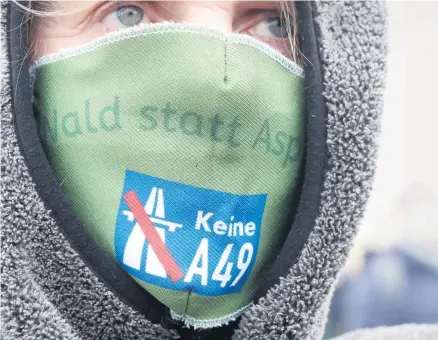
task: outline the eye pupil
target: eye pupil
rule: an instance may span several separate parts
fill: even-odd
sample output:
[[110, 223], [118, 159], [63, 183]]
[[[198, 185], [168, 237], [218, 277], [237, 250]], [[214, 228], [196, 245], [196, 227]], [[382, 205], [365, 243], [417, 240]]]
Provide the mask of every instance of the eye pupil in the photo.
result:
[[136, 6], [130, 5], [128, 6], [123, 6], [117, 9], [116, 15], [119, 21], [124, 25], [129, 27], [134, 26], [140, 24], [143, 19], [144, 14], [142, 9]]
[[268, 19], [268, 28], [269, 30], [272, 35], [279, 38], [283, 38], [287, 36], [288, 34], [287, 30], [280, 17], [275, 17], [273, 18]]

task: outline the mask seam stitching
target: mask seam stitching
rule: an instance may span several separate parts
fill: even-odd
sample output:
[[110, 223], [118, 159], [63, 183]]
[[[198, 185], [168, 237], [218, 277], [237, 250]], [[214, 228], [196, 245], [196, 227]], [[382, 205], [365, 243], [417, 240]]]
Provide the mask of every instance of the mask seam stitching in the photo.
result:
[[186, 305], [184, 311], [183, 318], [186, 314], [187, 316], [189, 305], [189, 300], [192, 293], [192, 289], [189, 289], [188, 292], [186, 303]]
[[228, 43], [226, 39], [224, 46], [224, 84], [227, 84], [227, 43]]

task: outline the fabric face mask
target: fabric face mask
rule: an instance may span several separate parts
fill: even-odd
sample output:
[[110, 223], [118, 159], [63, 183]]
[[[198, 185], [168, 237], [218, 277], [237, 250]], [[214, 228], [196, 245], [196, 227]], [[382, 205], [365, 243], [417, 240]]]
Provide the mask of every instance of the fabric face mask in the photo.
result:
[[297, 200], [304, 150], [303, 70], [279, 53], [252, 38], [234, 34], [228, 35], [196, 26], [183, 24], [156, 24], [115, 33], [84, 46], [42, 58], [34, 64], [34, 107], [45, 152], [63, 189], [72, 202], [74, 208], [96, 240], [144, 289], [170, 308], [173, 317], [202, 328], [217, 326], [235, 318], [250, 304], [266, 269], [275, 257], [290, 229]]

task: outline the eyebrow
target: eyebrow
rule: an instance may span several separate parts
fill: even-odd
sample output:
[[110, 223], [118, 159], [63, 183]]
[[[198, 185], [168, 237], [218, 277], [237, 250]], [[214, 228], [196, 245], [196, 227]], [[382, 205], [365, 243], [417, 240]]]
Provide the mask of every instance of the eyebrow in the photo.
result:
[[[281, 0], [277, 1], [273, 0], [262, 1], [258, 0], [229, 0], [230, 2], [234, 2], [236, 7], [236, 13], [240, 13], [244, 12], [248, 10], [279, 9], [281, 8], [281, 4], [286, 2], [286, 0]], [[122, 3], [129, 0], [78, 0], [74, 1], [66, 0], [44, 0], [42, 1], [35, 1], [38, 7], [35, 9], [39, 10], [48, 11], [55, 9], [55, 4], [60, 4], [68, 2], [71, 3], [88, 3], [84, 6], [80, 9], [86, 11], [96, 7], [100, 4], [106, 2], [118, 2]], [[151, 1], [143, 0], [136, 0], [142, 2], [153, 2], [157, 3], [176, 2], [188, 2], [183, 0], [172, 0], [174, 1], [160, 0]], [[62, 6], [61, 9], [62, 12]]]
[[257, 1], [245, 0], [243, 1], [235, 1], [236, 3], [237, 8], [242, 7], [249, 7], [262, 9], [267, 8], [272, 8], [279, 5], [281, 3], [285, 2], [284, 0], [276, 1], [271, 0], [265, 1]]
[[[241, 1], [234, 0], [230, 0], [231, 2], [235, 2], [238, 8], [242, 7], [246, 8], [247, 7], [254, 7], [262, 9], [265, 8], [272, 8], [274, 4], [278, 4], [286, 1], [284, 0], [277, 1], [273, 0], [264, 1], [254, 0], [239, 0]], [[39, 6], [47, 8], [53, 8], [54, 2], [61, 3], [65, 2], [67, 0], [44, 0], [42, 1], [34, 1]], [[89, 2], [91, 6], [95, 5], [99, 3], [105, 2], [107, 0], [78, 0], [74, 2]], [[155, 0], [149, 2], [172, 2], [176, 0], [170, 1]], [[124, 1], [128, 2], [130, 0], [123, 0], [119, 2], [124, 2]], [[182, 2], [187, 2], [180, 0]]]

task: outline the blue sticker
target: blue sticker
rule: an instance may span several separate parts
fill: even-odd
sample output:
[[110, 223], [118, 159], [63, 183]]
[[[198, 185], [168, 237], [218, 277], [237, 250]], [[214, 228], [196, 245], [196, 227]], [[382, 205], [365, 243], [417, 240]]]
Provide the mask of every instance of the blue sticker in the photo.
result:
[[[178, 183], [127, 170], [117, 218], [115, 234], [115, 248], [117, 259], [126, 271], [136, 278], [151, 284], [174, 290], [183, 291], [191, 290], [200, 295], [215, 296], [240, 292], [248, 277], [255, 262], [259, 243], [260, 231], [267, 195], [236, 195]], [[141, 204], [139, 213], [133, 207], [126, 195], [135, 194]], [[142, 212], [145, 219], [141, 217]]]

